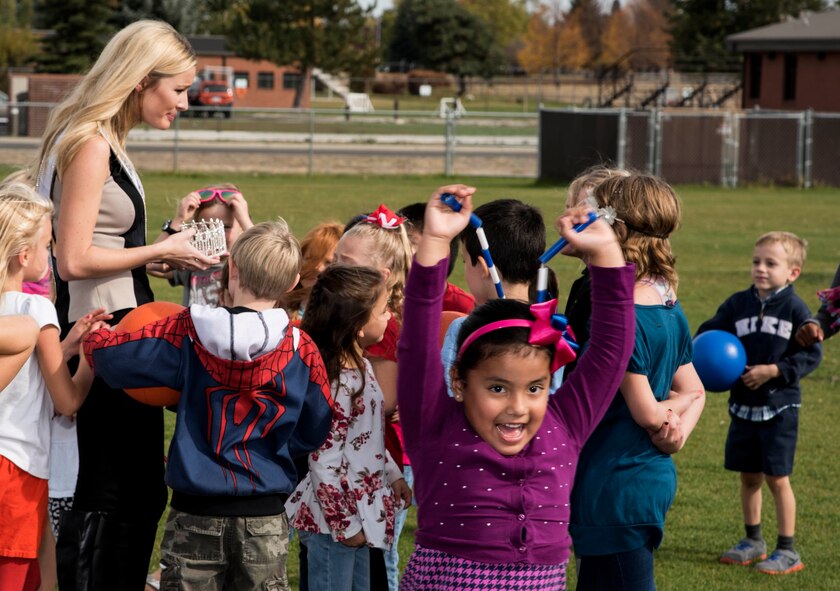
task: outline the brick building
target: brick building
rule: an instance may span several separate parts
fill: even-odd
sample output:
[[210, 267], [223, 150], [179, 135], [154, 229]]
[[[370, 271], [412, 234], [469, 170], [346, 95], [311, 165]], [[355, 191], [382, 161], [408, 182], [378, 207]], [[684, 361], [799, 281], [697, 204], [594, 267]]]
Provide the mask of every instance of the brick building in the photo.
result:
[[766, 109], [803, 110], [808, 109], [824, 112], [840, 112], [840, 8], [817, 13], [803, 12], [798, 18], [728, 36], [727, 43], [731, 49], [744, 54], [742, 106], [746, 108], [760, 107]]
[[[197, 71], [199, 78], [225, 80], [234, 90], [234, 108], [291, 108], [293, 104], [295, 89], [301, 74], [298, 69], [288, 66], [278, 66], [266, 60], [255, 61], [239, 57], [227, 48], [225, 36], [190, 36], [189, 40], [196, 52], [198, 60]], [[308, 78], [305, 82], [300, 108], [308, 108], [310, 103], [310, 86]]]

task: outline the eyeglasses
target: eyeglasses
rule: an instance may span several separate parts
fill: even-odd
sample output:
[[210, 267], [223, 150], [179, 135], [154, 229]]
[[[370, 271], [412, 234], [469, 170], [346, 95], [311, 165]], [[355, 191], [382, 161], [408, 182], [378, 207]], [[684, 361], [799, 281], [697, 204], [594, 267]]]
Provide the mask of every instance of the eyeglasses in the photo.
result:
[[195, 191], [199, 195], [201, 204], [212, 201], [217, 198], [224, 203], [228, 203], [231, 198], [237, 195], [242, 195], [239, 191], [227, 189], [206, 188]]

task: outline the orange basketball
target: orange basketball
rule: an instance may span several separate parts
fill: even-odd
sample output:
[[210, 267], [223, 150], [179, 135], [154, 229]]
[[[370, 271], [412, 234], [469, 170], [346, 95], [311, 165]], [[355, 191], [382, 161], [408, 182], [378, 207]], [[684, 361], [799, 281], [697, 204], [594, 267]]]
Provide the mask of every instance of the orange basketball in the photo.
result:
[[439, 337], [440, 339], [440, 344], [442, 347], [448, 328], [454, 319], [466, 316], [464, 313], [455, 311], [443, 311], [441, 315], [441, 328]]
[[[132, 332], [163, 318], [180, 313], [184, 309], [182, 305], [170, 302], [158, 301], [141, 305], [127, 313], [120, 322], [116, 325], [115, 330], [119, 332]], [[164, 387], [151, 387], [149, 388], [139, 388], [125, 389], [126, 393], [137, 401], [154, 406], [172, 406], [178, 403], [180, 396], [180, 391]]]

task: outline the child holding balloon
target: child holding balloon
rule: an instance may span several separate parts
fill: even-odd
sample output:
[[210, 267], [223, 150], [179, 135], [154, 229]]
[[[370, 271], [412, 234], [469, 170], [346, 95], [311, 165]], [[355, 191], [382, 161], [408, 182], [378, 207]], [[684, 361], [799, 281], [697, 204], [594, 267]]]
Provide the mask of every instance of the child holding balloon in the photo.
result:
[[[796, 295], [793, 284], [800, 274], [806, 255], [806, 241], [791, 233], [775, 231], [764, 234], [755, 243], [751, 266], [752, 286], [731, 296], [718, 309], [714, 317], [701, 324], [697, 333], [713, 330], [723, 330], [735, 334], [744, 346], [747, 358], [746, 371], [731, 389], [729, 401], [730, 426], [725, 447], [725, 468], [741, 473], [741, 498], [746, 536], [720, 557], [720, 562], [746, 566], [758, 561], [755, 569], [768, 574], [787, 574], [803, 569], [804, 565], [794, 547], [795, 499], [790, 482], [796, 446], [801, 398], [800, 379], [818, 367], [822, 354], [819, 343], [804, 347], [796, 342], [793, 331], [812, 316], [806, 304]], [[768, 558], [760, 524], [762, 495], [761, 488], [765, 480], [773, 496], [777, 512], [778, 536], [776, 549]]]

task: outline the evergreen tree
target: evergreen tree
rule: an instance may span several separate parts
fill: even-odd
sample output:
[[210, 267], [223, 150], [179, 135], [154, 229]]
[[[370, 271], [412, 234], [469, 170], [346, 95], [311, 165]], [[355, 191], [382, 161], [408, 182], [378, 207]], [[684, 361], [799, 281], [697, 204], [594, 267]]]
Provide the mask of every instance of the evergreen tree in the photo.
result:
[[36, 5], [36, 16], [41, 27], [52, 31], [42, 42], [42, 52], [38, 59], [38, 71], [56, 73], [82, 73], [90, 68], [115, 30], [109, 23], [112, 11], [108, 0], [40, 0]]
[[779, 22], [786, 16], [796, 16], [803, 10], [819, 11], [829, 6], [825, 0], [673, 0], [675, 9], [671, 18], [671, 28], [674, 55], [677, 66], [684, 70], [705, 71], [724, 70], [738, 68], [738, 57], [726, 47], [725, 39], [728, 35]]
[[218, 19], [231, 47], [240, 56], [252, 59], [264, 59], [282, 66], [293, 64], [300, 68], [302, 75], [298, 77], [294, 105], [299, 108], [307, 75], [314, 66], [328, 72], [346, 72], [352, 76], [372, 73], [376, 58], [375, 33], [370, 16], [370, 8], [363, 8], [354, 0], [215, 0], [208, 2], [211, 9], [217, 12]]
[[404, 0], [399, 4], [390, 50], [390, 60], [411, 62], [455, 75], [459, 81], [459, 95], [463, 95], [466, 89], [466, 77], [478, 75], [489, 78], [496, 74], [502, 61], [502, 53], [484, 21], [453, 0]]

